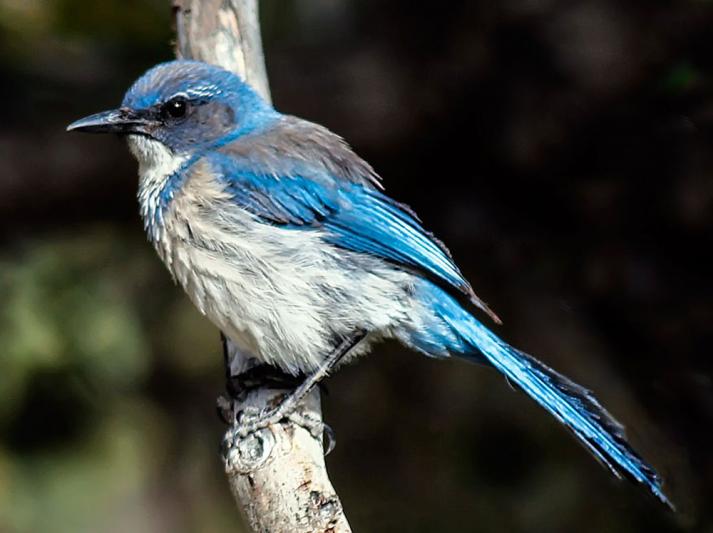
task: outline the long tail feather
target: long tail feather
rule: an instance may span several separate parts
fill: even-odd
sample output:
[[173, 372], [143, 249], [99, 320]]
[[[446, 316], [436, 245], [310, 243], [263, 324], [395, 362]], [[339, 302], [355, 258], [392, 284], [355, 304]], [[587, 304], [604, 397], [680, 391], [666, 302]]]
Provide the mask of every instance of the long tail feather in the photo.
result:
[[[513, 384], [520, 388], [567, 427], [601, 463], [619, 478], [627, 478], [643, 485], [661, 501], [673, 509], [673, 505], [663, 492], [662, 481], [656, 472], [633, 449], [627, 442], [624, 429], [600, 404], [590, 391], [548, 367], [533, 357], [508, 345], [452, 300], [440, 298], [435, 310], [459, 338], [457, 354], [469, 358], [474, 355], [480, 361], [482, 356]], [[479, 353], [462, 353], [462, 345], [469, 345]]]

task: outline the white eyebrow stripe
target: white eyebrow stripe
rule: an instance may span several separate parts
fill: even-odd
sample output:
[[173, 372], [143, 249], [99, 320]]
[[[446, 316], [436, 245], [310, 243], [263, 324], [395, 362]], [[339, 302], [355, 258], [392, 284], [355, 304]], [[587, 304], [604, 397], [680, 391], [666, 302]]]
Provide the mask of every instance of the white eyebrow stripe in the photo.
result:
[[211, 84], [211, 85], [200, 86], [191, 88], [174, 94], [172, 98], [184, 98], [188, 99], [192, 98], [209, 97], [215, 96], [222, 93], [219, 87]]

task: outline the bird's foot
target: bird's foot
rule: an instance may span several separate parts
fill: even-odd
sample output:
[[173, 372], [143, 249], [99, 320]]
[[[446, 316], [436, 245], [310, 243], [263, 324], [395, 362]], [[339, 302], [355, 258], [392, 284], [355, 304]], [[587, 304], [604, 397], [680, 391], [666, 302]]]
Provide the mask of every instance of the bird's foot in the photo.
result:
[[[254, 367], [236, 377], [229, 376], [227, 388], [230, 398], [220, 398], [218, 402], [218, 412], [220, 417], [231, 426], [230, 432], [234, 437], [244, 439], [250, 435], [254, 435], [270, 426], [275, 426], [284, 422], [290, 422], [305, 429], [316, 439], [323, 438], [326, 454], [330, 453], [335, 445], [334, 432], [321, 420], [321, 416], [305, 409], [302, 402], [305, 398], [342, 356], [364, 337], [364, 331], [343, 340], [315, 372], [301, 379], [286, 375], [277, 369], [267, 366]], [[264, 409], [244, 405], [251, 391], [259, 388], [278, 389], [294, 389], [275, 404], [276, 396], [271, 400], [273, 407]]]
[[260, 410], [251, 406], [245, 407], [238, 412], [236, 418], [239, 435], [243, 437], [272, 425], [276, 425], [285, 422], [291, 422], [308, 430], [315, 438], [319, 438], [324, 430], [324, 425], [320, 418], [311, 413], [303, 411], [298, 408], [285, 409], [282, 403], [273, 409]]
[[244, 439], [270, 426], [286, 423], [291, 423], [305, 429], [316, 439], [324, 439], [325, 455], [329, 454], [334, 448], [336, 444], [335, 432], [316, 415], [298, 408], [291, 408], [282, 404], [272, 409], [263, 410], [250, 406], [238, 406], [237, 402], [221, 397], [218, 401], [218, 411], [221, 418], [230, 425], [234, 425], [233, 436]]

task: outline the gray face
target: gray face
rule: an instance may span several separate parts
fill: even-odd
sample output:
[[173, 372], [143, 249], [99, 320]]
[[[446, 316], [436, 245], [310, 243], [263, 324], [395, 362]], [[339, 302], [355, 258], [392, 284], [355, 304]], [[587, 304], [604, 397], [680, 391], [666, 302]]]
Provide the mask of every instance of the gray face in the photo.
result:
[[174, 61], [153, 67], [136, 81], [126, 94], [120, 108], [90, 116], [71, 124], [67, 129], [91, 132], [129, 134], [146, 136], [163, 144], [174, 153], [184, 153], [200, 149], [230, 134], [238, 135], [252, 130], [277, 116], [276, 112], [236, 75], [217, 67], [196, 61]]
[[218, 98], [189, 99], [182, 96], [176, 96], [147, 108], [138, 110], [137, 114], [147, 121], [139, 127], [134, 129], [130, 133], [144, 135], [160, 142], [174, 152], [179, 153], [189, 151], [198, 147], [210, 144], [238, 128], [236, 113], [230, 103]]

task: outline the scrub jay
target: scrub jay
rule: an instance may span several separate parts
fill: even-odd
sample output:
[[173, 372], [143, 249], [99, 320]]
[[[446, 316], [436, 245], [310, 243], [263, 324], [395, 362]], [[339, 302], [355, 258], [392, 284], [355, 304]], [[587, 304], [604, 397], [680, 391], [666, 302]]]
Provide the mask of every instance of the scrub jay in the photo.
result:
[[256, 418], [249, 427], [249, 432], [283, 419], [301, 397], [337, 365], [367, 352], [377, 342], [391, 337], [432, 358], [456, 357], [495, 368], [568, 428], [596, 458], [616, 476], [635, 480], [669, 506], [658, 474], [628, 445], [623, 428], [597, 401], [591, 392], [497, 337], [474, 316], [478, 309], [499, 324], [499, 319], [474, 292], [443, 244], [424, 228], [413, 210], [385, 195], [376, 172], [337, 135], [317, 124], [278, 112], [235, 74], [202, 62], [180, 60], [157, 65], [140, 77], [126, 94], [120, 107], [76, 121], [67, 130], [123, 134], [139, 164], [138, 202], [149, 241], [192, 301], [244, 354], [305, 380], [279, 407]]

